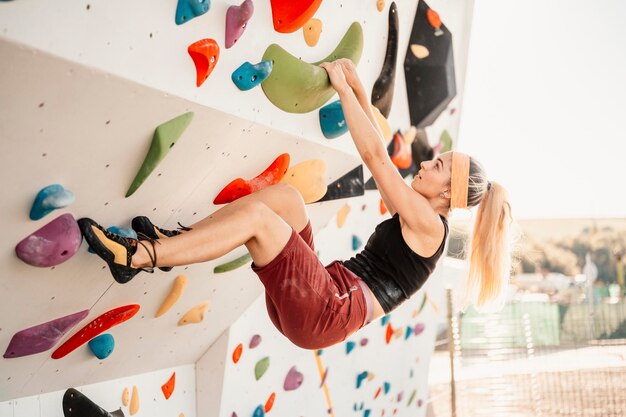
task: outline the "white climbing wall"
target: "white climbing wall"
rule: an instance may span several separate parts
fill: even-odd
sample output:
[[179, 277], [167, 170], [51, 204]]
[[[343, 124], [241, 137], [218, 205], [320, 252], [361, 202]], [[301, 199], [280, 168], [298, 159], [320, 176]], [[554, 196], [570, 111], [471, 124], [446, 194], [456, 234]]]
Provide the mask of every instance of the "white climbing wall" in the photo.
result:
[[[323, 32], [316, 48], [306, 46], [301, 31], [279, 35], [272, 28], [269, 0], [255, 0], [255, 12], [244, 35], [232, 49], [222, 49], [216, 69], [199, 89], [195, 85], [195, 70], [185, 48], [200, 38], [212, 38], [224, 45], [224, 18], [227, 7], [237, 2], [213, 0], [210, 12], [181, 26], [174, 25], [176, 1], [62, 0], [51, 2], [17, 0], [0, 3], [0, 164], [6, 198], [1, 201], [3, 235], [0, 257], [3, 273], [0, 279], [0, 349], [3, 353], [14, 332], [88, 308], [91, 313], [71, 333], [111, 308], [133, 303], [142, 305], [137, 316], [110, 331], [117, 341], [114, 353], [100, 362], [83, 346], [61, 360], [52, 360], [49, 352], [13, 359], [0, 358], [0, 417], [60, 415], [49, 394], [71, 387], [90, 386], [93, 400], [114, 409], [123, 387], [121, 379], [198, 363], [198, 391], [213, 395], [223, 415], [230, 417], [238, 394], [232, 385], [233, 372], [247, 372], [251, 362], [242, 362], [238, 371], [228, 364], [231, 344], [238, 340], [246, 344], [257, 323], [268, 335], [255, 354], [271, 346], [276, 357], [265, 378], [277, 391], [276, 410], [284, 406], [281, 373], [297, 362], [306, 366], [306, 384], [291, 397], [305, 396], [323, 410], [325, 400], [313, 380], [312, 352], [296, 351], [278, 338], [272, 343], [271, 329], [259, 297], [263, 288], [247, 266], [223, 275], [212, 274], [213, 267], [245, 253], [241, 249], [217, 261], [153, 274], [142, 274], [126, 285], [114, 284], [103, 262], [87, 252], [84, 244], [72, 259], [54, 268], [34, 268], [15, 258], [14, 247], [21, 239], [63, 213], [91, 217], [106, 225], [128, 226], [133, 215], [144, 214], [166, 227], [193, 223], [216, 208], [211, 203], [218, 191], [234, 177], [250, 178], [263, 171], [278, 154], [290, 152], [292, 164], [309, 159], [325, 159], [328, 184], [360, 163], [348, 135], [329, 142], [320, 134], [317, 111], [300, 115], [287, 114], [273, 106], [258, 88], [242, 93], [230, 82], [230, 75], [243, 61], [258, 62], [267, 46], [275, 41], [303, 60], [312, 61], [325, 57], [335, 46], [353, 20], [363, 25], [365, 45], [359, 71], [368, 90], [379, 75], [386, 47], [387, 11], [377, 12], [374, 0], [324, 1], [315, 16], [323, 21]], [[364, 241], [379, 220], [376, 191], [351, 201], [350, 222], [340, 230], [331, 225], [344, 200], [308, 205], [322, 259], [327, 260], [349, 251], [353, 232]], [[473, 2], [433, 0], [428, 4], [437, 10], [454, 37], [458, 95], [449, 106], [457, 112], [445, 112], [428, 131], [433, 145], [444, 128], [457, 137]], [[155, 127], [189, 110], [196, 116], [170, 153], [134, 195], [125, 200], [124, 195], [146, 153]], [[425, 372], [433, 338], [429, 315], [422, 316], [427, 328], [417, 339], [380, 346], [379, 324], [367, 330], [371, 345], [351, 353], [366, 361], [378, 361], [377, 349], [412, 349], [411, 365], [420, 357], [412, 383], [425, 401]], [[386, 378], [402, 381], [400, 374], [386, 374], [379, 363], [343, 361], [340, 347], [329, 350], [324, 363], [354, 379], [354, 374], [371, 367], [379, 376], [356, 391], [352, 384], [328, 376], [331, 397], [355, 400]], [[400, 38], [395, 97], [389, 121], [393, 129], [409, 127], [402, 66], [417, 2], [399, 0]], [[34, 223], [27, 216], [34, 196], [43, 186], [59, 182], [75, 193], [77, 202]], [[186, 293], [170, 312], [157, 320], [153, 316], [176, 276], [184, 272], [190, 278]], [[207, 299], [210, 305], [203, 323], [177, 328], [176, 321], [189, 309]], [[264, 389], [240, 404], [239, 416], [251, 415], [255, 406], [267, 399]], [[411, 305], [391, 319], [409, 323]], [[161, 407], [140, 415], [178, 415]], [[161, 380], [151, 388], [147, 397], [160, 395]], [[256, 393], [253, 380], [244, 388]], [[365, 202], [372, 213], [360, 212]], [[397, 363], [398, 372], [411, 366]], [[393, 384], [391, 393], [399, 393], [400, 387]], [[250, 354], [241, 361], [253, 361]]]

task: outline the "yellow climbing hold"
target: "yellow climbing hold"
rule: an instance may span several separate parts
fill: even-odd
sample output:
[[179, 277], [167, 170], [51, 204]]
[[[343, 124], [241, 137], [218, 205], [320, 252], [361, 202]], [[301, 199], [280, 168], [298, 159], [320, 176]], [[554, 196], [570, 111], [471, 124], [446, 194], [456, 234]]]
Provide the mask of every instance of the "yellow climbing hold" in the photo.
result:
[[385, 5], [385, 1], [383, 0], [377, 0], [376, 5], [378, 11], [381, 12], [383, 11]]
[[129, 391], [127, 387], [125, 387], [122, 394], [122, 403], [124, 407], [128, 406], [129, 402]]
[[322, 31], [322, 24], [321, 20], [315, 18], [311, 18], [303, 27], [303, 32], [305, 41], [307, 45], [311, 47], [315, 46], [318, 42]]
[[372, 381], [375, 377], [375, 374], [372, 372], [368, 372], [367, 379], [368, 381]]
[[130, 403], [130, 414], [131, 416], [135, 414], [139, 411], [140, 405], [138, 390], [136, 386], [133, 386], [132, 393], [132, 395]]
[[382, 132], [385, 143], [388, 144], [391, 140], [393, 135], [392, 130], [386, 118], [382, 114], [379, 109], [372, 105], [371, 107], [373, 111], [375, 117]]
[[416, 127], [412, 126], [404, 132], [402, 136], [404, 140], [407, 145], [411, 145], [415, 140], [417, 136], [418, 131]]
[[347, 203], [338, 211], [336, 220], [337, 226], [338, 228], [342, 228], [344, 225], [346, 221], [348, 215], [351, 209], [349, 205]]
[[208, 301], [206, 301], [197, 305], [191, 309], [179, 320], [178, 325], [181, 326], [194, 323], [198, 323], [202, 321], [204, 317], [205, 312], [208, 307]]
[[155, 315], [157, 318], [161, 316], [167, 312], [178, 300], [182, 295], [186, 287], [188, 279], [186, 275], [180, 275], [176, 277], [176, 278], [169, 294], [165, 299], [161, 305], [159, 309]]
[[419, 59], [424, 59], [428, 57], [429, 55], [429, 50], [425, 46], [417, 44], [411, 44], [410, 48], [415, 57]]
[[301, 194], [305, 203], [311, 203], [320, 199], [326, 194], [327, 188], [325, 179], [326, 173], [326, 162], [322, 160], [307, 160], [296, 165], [290, 168], [280, 182], [289, 184], [296, 188]]

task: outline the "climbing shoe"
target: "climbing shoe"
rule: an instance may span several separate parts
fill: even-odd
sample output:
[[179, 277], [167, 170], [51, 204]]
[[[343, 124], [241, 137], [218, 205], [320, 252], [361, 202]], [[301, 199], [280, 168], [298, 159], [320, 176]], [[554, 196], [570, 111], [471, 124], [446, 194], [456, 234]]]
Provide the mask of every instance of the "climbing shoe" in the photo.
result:
[[[145, 216], [138, 216], [132, 219], [131, 228], [136, 231], [139, 236], [143, 236], [155, 240], [166, 237], [173, 237], [178, 235], [185, 231], [191, 230], [191, 228], [183, 226], [178, 222], [179, 226], [178, 230], [172, 230], [162, 229], [156, 226]], [[169, 272], [173, 267], [163, 266], [165, 267], [159, 267], [162, 271]]]
[[[116, 281], [123, 284], [129, 282], [138, 273], [142, 271], [151, 273], [154, 272], [153, 268], [156, 264], [156, 252], [154, 246], [155, 239], [147, 239], [152, 246], [152, 254], [148, 247], [144, 244], [144, 240], [139, 240], [120, 236], [105, 229], [89, 218], [82, 218], [78, 220], [79, 228], [84, 238], [97, 255], [101, 257], [108, 265], [113, 276]], [[132, 266], [132, 256], [136, 253], [138, 244], [144, 246], [151, 260], [153, 267], [150, 268], [137, 268]]]

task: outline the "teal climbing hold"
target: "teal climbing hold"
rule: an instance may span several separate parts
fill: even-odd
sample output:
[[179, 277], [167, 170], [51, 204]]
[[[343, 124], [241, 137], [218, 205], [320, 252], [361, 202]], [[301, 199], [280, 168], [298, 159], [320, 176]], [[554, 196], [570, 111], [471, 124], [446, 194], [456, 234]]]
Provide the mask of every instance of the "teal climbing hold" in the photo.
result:
[[253, 417], [264, 417], [265, 415], [264, 407], [261, 405], [260, 405], [254, 410]]
[[231, 78], [234, 84], [242, 91], [247, 91], [258, 85], [268, 77], [272, 70], [272, 61], [262, 61], [259, 63], [254, 65], [246, 61], [232, 73]]
[[408, 339], [413, 333], [413, 327], [409, 326], [407, 326], [405, 333], [405, 340], [409, 340]]
[[385, 326], [389, 321], [390, 319], [390, 315], [386, 315], [382, 317], [381, 322], [381, 326]]
[[364, 412], [363, 417], [369, 417], [371, 412], [371, 410], [370, 409], [366, 409]]
[[[124, 227], [123, 227], [112, 226], [107, 228], [107, 230], [117, 235], [124, 237], [135, 239], [137, 239], [137, 233], [132, 229]], [[95, 251], [89, 247], [87, 252], [95, 254]]]
[[95, 356], [99, 359], [105, 359], [113, 352], [115, 344], [113, 336], [110, 334], [106, 333], [98, 336], [89, 341], [88, 344], [89, 347]]
[[45, 187], [39, 191], [34, 201], [30, 211], [30, 220], [39, 220], [54, 210], [68, 206], [73, 203], [75, 199], [74, 195], [71, 191], [67, 190], [61, 185], [57, 184], [53, 184]]
[[348, 341], [346, 344], [346, 354], [348, 354], [356, 347], [356, 343], [351, 341]]
[[318, 349], [317, 351], [317, 355], [322, 355], [323, 351], [323, 349]]
[[177, 5], [175, 21], [177, 25], [181, 25], [194, 18], [202, 15], [206, 13], [209, 9], [211, 5], [211, 0], [178, 0], [178, 5]]
[[357, 375], [356, 388], [359, 389], [364, 379], [366, 379], [369, 374], [367, 371], [363, 371]]
[[320, 108], [319, 113], [320, 126], [323, 134], [327, 139], [333, 139], [345, 134], [348, 130], [348, 128], [342, 108], [340, 100], [337, 100]]
[[383, 386], [383, 390], [385, 395], [389, 393], [390, 389], [391, 386], [389, 382], [384, 382]]
[[361, 240], [358, 236], [354, 235], [352, 237], [352, 249], [355, 251], [359, 249], [362, 245], [362, 241]]
[[131, 196], [142, 184], [174, 145], [188, 126], [192, 119], [194, 114], [193, 112], [188, 112], [160, 125], [155, 130], [151, 145], [143, 163], [127, 192], [126, 197]]

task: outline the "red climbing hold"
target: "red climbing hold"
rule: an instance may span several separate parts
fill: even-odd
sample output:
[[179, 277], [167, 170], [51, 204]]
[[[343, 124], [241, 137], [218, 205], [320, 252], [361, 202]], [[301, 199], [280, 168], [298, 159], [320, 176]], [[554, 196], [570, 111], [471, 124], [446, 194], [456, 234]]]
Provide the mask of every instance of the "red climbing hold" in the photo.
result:
[[114, 326], [119, 324], [133, 317], [139, 311], [140, 306], [136, 304], [132, 304], [113, 309], [99, 316], [76, 333], [52, 353], [52, 359], [58, 359], [62, 358], [90, 340]]
[[393, 336], [394, 332], [390, 322], [387, 326], [386, 333], [386, 343], [389, 344], [392, 336]]
[[168, 398], [169, 399], [173, 392], [175, 388], [175, 372], [174, 372], [167, 382], [161, 387], [163, 393], [167, 401]]
[[303, 27], [313, 16], [319, 7], [322, 0], [270, 0], [271, 6], [274, 29], [278, 32], [283, 33], [291, 33]]
[[401, 169], [407, 169], [411, 166], [412, 162], [412, 154], [411, 145], [407, 144], [400, 132], [396, 132], [393, 138], [394, 144], [394, 148], [393, 153], [391, 159], [395, 166]]
[[376, 392], [374, 396], [374, 399], [376, 399], [380, 394], [382, 390], [382, 387], [379, 387]]
[[264, 410], [266, 413], [270, 411], [272, 408], [273, 407], [276, 395], [274, 392], [269, 396], [269, 397], [264, 406]]
[[232, 355], [233, 362], [236, 364], [239, 360], [241, 358], [243, 347], [244, 346], [240, 343], [235, 349]]
[[256, 177], [250, 180], [245, 180], [241, 178], [237, 178], [222, 189], [213, 202], [213, 204], [227, 204], [237, 199], [252, 193], [268, 186], [276, 184], [281, 180], [289, 168], [290, 158], [289, 153], [284, 153], [277, 157], [268, 168]]
[[433, 28], [438, 29], [440, 28], [442, 24], [441, 19], [438, 13], [432, 9], [428, 9], [426, 14], [428, 22]]
[[197, 87], [201, 86], [208, 77], [216, 65], [219, 58], [220, 49], [218, 43], [213, 39], [202, 39], [192, 44], [188, 47], [188, 51], [196, 67], [197, 75]]

